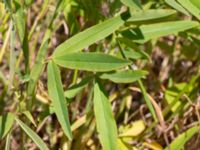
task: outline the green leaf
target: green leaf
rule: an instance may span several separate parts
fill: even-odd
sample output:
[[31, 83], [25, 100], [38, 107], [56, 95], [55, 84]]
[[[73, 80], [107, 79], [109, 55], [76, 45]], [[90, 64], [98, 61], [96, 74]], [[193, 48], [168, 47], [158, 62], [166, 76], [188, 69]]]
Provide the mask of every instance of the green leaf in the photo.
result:
[[[200, 128], [196, 126], [194, 127], [193, 127], [189, 129], [183, 133], [179, 135], [176, 139], [174, 139], [170, 145], [170, 149], [175, 150], [181, 150], [188, 140], [192, 138], [194, 135], [194, 134], [198, 132]], [[168, 147], [166, 147], [165, 150], [168, 150]]]
[[65, 98], [64, 93], [62, 86], [60, 74], [59, 70], [55, 63], [53, 61], [49, 61], [48, 66], [48, 92], [50, 97], [52, 101], [52, 104], [54, 108], [55, 113], [61, 125], [64, 132], [69, 139], [70, 140], [72, 140], [72, 133], [70, 127], [69, 117], [68, 115], [67, 106]]
[[28, 38], [26, 24], [26, 18], [23, 6], [21, 5], [19, 1], [13, 1], [15, 2], [16, 10], [15, 14], [13, 16], [15, 22], [16, 28], [18, 32], [20, 41], [21, 43], [24, 56], [25, 60], [25, 70], [27, 74], [29, 71], [29, 51]]
[[30, 128], [20, 120], [17, 118], [15, 118], [15, 119], [20, 126], [26, 133], [35, 143], [41, 150], [48, 150], [48, 148], [40, 137]]
[[25, 20], [25, 16], [23, 7], [19, 5], [21, 4], [17, 3], [15, 4], [17, 9], [15, 14], [14, 15], [14, 21], [15, 19], [16, 26], [19, 36], [21, 43], [23, 43], [25, 36], [26, 25]]
[[152, 39], [160, 37], [165, 36], [172, 34], [176, 34], [179, 32], [187, 30], [198, 26], [199, 24], [198, 22], [194, 21], [189, 21], [183, 20], [185, 21], [175, 21], [159, 23], [147, 25], [142, 25], [142, 26], [138, 28], [130, 29], [124, 31], [123, 30], [121, 34], [128, 39], [130, 39], [134, 40], [134, 41], [139, 43], [143, 43]]
[[14, 121], [14, 114], [10, 113], [8, 113], [8, 114], [0, 116], [0, 139], [3, 139], [7, 133], [8, 133], [12, 126]]
[[105, 73], [100, 76], [101, 79], [108, 79], [116, 83], [131, 83], [138, 80], [139, 79], [143, 77], [149, 73], [147, 72], [142, 70], [138, 70], [132, 71], [134, 70], [130, 70], [126, 71], [122, 71], [113, 73]]
[[97, 130], [99, 134], [100, 141], [104, 150], [116, 150], [117, 148], [117, 129], [116, 125], [112, 112], [111, 105], [105, 93], [104, 92], [103, 87], [101, 86], [99, 81], [97, 81], [95, 82], [94, 91], [94, 108], [95, 116], [96, 120]]
[[135, 137], [141, 134], [145, 129], [145, 123], [141, 120], [137, 120], [139, 121], [132, 122], [127, 125], [119, 127], [121, 128], [120, 130], [122, 133], [118, 136], [123, 137]]
[[88, 84], [93, 78], [92, 76], [88, 76], [83, 79], [82, 80], [82, 81], [69, 87], [64, 93], [66, 98], [70, 99], [74, 97], [75, 97], [76, 94], [80, 92], [83, 88], [85, 88]]
[[186, 15], [189, 16], [189, 13], [178, 3], [174, 0], [165, 0], [166, 3], [178, 11], [181, 12]]
[[200, 20], [200, 9], [193, 4], [190, 0], [176, 0], [185, 8], [193, 15], [198, 19]]
[[145, 21], [157, 19], [164, 18], [172, 15], [176, 13], [176, 11], [171, 9], [148, 9], [150, 10], [138, 11], [134, 12], [131, 16], [127, 21], [128, 22], [134, 22]]
[[139, 51], [127, 50], [122, 51], [124, 52], [124, 54], [126, 57], [127, 58], [135, 60], [140, 59], [150, 59], [150, 56], [146, 53], [143, 51]]
[[112, 33], [124, 24], [124, 20], [126, 20], [129, 16], [129, 14], [123, 14], [120, 16], [118, 16], [107, 20], [94, 26], [87, 29], [82, 32], [79, 33], [74, 36], [57, 47], [53, 55], [57, 57], [57, 56], [61, 56], [70, 53], [77, 52], [83, 49], [100, 40], [103, 39]]
[[44, 62], [45, 56], [47, 52], [49, 41], [50, 36], [51, 32], [50, 30], [47, 30], [45, 34], [44, 38], [41, 45], [37, 56], [34, 64], [31, 70], [29, 83], [28, 84], [28, 90], [27, 92], [29, 96], [32, 96], [33, 92], [34, 94], [35, 87], [39, 78], [40, 75], [44, 67]]
[[122, 59], [109, 55], [108, 55], [101, 53], [93, 53], [95, 52], [87, 53], [80, 52], [78, 53], [72, 53], [57, 57], [55, 57], [53, 58], [56, 64], [60, 65], [60, 66], [72, 69], [84, 70], [89, 71], [94, 71], [99, 72], [110, 71], [124, 67], [130, 64], [131, 62], [127, 60]]
[[190, 0], [191, 3], [199, 9], [200, 9], [200, 1], [198, 0]]
[[136, 10], [142, 10], [142, 6], [140, 2], [140, 0], [121, 0], [122, 3], [127, 6], [131, 8], [134, 8]]
[[147, 106], [151, 113], [155, 121], [157, 121], [157, 118], [156, 113], [153, 106], [151, 101], [145, 88], [141, 80], [138, 80], [138, 83], [140, 87], [142, 93]]

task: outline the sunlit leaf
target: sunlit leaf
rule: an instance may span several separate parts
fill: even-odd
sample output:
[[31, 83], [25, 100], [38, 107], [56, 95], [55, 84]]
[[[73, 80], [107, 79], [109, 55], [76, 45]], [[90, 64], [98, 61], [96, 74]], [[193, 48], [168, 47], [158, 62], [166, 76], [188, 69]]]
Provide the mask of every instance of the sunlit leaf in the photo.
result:
[[55, 63], [52, 61], [51, 60], [48, 64], [48, 92], [50, 97], [52, 101], [52, 104], [54, 108], [54, 110], [58, 120], [60, 123], [64, 132], [69, 139], [70, 140], [72, 140], [72, 132], [71, 132], [69, 119], [67, 107], [66, 101], [64, 96], [64, 92], [62, 86], [60, 74], [59, 70]]
[[122, 59], [109, 55], [108, 55], [101, 53], [86, 53], [80, 52], [78, 53], [72, 53], [57, 57], [55, 57], [53, 58], [56, 64], [61, 65], [59, 66], [65, 67], [70, 69], [74, 69], [90, 71], [102, 72], [106, 71], [110, 71], [124, 67], [132, 63], [127, 60]]
[[0, 116], [0, 139], [4, 138], [7, 133], [8, 133], [12, 126], [14, 121], [14, 114], [10, 113], [8, 113], [8, 114]]
[[200, 9], [189, 0], [176, 0], [184, 7], [193, 15], [198, 19], [200, 20]]
[[99, 138], [101, 143], [104, 150], [116, 150], [117, 148], [117, 129], [116, 125], [112, 112], [111, 105], [99, 81], [96, 81], [94, 88], [94, 108], [95, 116], [96, 120], [97, 130], [99, 134]]

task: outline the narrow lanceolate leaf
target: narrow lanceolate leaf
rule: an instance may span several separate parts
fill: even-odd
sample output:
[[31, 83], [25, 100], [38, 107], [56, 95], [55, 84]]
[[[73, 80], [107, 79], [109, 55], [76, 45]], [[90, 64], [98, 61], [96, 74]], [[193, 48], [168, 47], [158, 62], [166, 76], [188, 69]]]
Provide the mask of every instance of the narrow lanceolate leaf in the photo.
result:
[[188, 10], [186, 10], [178, 3], [174, 0], [165, 0], [166, 3], [178, 11], [181, 12], [186, 15], [189, 16], [189, 13], [186, 11]]
[[72, 69], [84, 70], [89, 71], [94, 71], [99, 72], [110, 71], [118, 69], [126, 66], [130, 64], [131, 62], [127, 60], [122, 59], [109, 55], [108, 55], [101, 53], [86, 53], [81, 52], [77, 53], [72, 53], [61, 56], [55, 57], [53, 58], [56, 64], [60, 65], [60, 66]]
[[59, 70], [55, 63], [52, 61], [51, 60], [48, 64], [48, 92], [50, 97], [52, 101], [52, 104], [54, 108], [55, 113], [61, 125], [64, 132], [69, 139], [70, 140], [72, 140], [72, 132], [71, 132], [69, 119], [67, 107], [66, 101], [64, 96], [64, 92], [62, 86], [60, 74]]
[[19, 36], [21, 43], [23, 43], [25, 36], [25, 30], [26, 26], [25, 28], [26, 25], [25, 20], [25, 16], [23, 7], [19, 5], [21, 4], [17, 3], [16, 2], [16, 7], [17, 9], [15, 15], [14, 13], [14, 18], [16, 25], [16, 27], [18, 31]]
[[140, 0], [121, 0], [122, 3], [127, 6], [136, 10], [142, 10], [142, 6], [140, 2]]
[[100, 76], [100, 78], [104, 79], [108, 79], [116, 83], [131, 83], [138, 80], [139, 79], [143, 77], [149, 73], [147, 72], [142, 70], [138, 70], [132, 71], [134, 70], [129, 70], [127, 71], [123, 71], [112, 73], [105, 73]]
[[48, 148], [40, 137], [30, 128], [24, 123], [20, 120], [20, 119], [16, 118], [15, 119], [19, 125], [24, 131], [35, 143], [41, 150], [48, 150]]
[[151, 39], [157, 38], [162, 36], [166, 36], [171, 34], [175, 34], [179, 32], [187, 30], [198, 26], [199, 24], [198, 22], [192, 21], [173, 21], [169, 22], [159, 23], [147, 25], [142, 25], [141, 27], [127, 30], [123, 31], [122, 32], [121, 34], [128, 39], [130, 39], [134, 40], [134, 41], [139, 43], [143, 43]]
[[10, 149], [11, 145], [11, 133], [8, 133], [7, 138], [6, 136], [6, 141], [5, 150], [10, 150], [11, 148]]
[[136, 22], [147, 21], [151, 20], [164, 18], [172, 15], [176, 13], [176, 11], [171, 9], [149, 9], [151, 10], [138, 11], [134, 12], [131, 16], [127, 21], [128, 22]]
[[196, 6], [189, 0], [178, 0], [179, 3], [185, 8], [193, 15], [198, 19], [200, 20], [200, 9]]
[[150, 57], [146, 52], [141, 50], [141, 51], [126, 50], [122, 51], [124, 52], [124, 54], [126, 57], [127, 58], [135, 60], [140, 59], [150, 59]]
[[[194, 135], [195, 134], [199, 131], [200, 127], [198, 126], [194, 126], [196, 127], [193, 127], [189, 129], [183, 133], [179, 135], [176, 139], [174, 139], [170, 145], [170, 149], [173, 150], [181, 150], [188, 140], [190, 140]], [[168, 150], [168, 147], [166, 147], [165, 150]]]
[[14, 115], [12, 113], [8, 113], [8, 114], [0, 116], [0, 139], [4, 138], [7, 133], [8, 133], [12, 126], [14, 121]]
[[25, 69], [27, 73], [29, 70], [29, 53], [28, 38], [27, 34], [26, 21], [25, 23], [26, 18], [23, 6], [18, 2], [15, 1], [16, 11], [13, 16], [15, 23], [17, 31], [18, 31], [19, 37], [21, 44], [25, 60]]
[[34, 64], [30, 74], [30, 79], [28, 85], [28, 90], [27, 92], [29, 96], [32, 96], [33, 92], [34, 94], [35, 87], [39, 78], [40, 74], [42, 71], [44, 67], [44, 60], [47, 52], [49, 40], [50, 35], [51, 31], [49, 30], [46, 31], [46, 32], [42, 43], [37, 56]]
[[99, 82], [100, 81], [96, 81], [94, 88], [94, 108], [95, 116], [96, 120], [97, 130], [99, 134], [99, 138], [101, 143], [104, 150], [117, 150], [117, 129], [116, 125], [112, 112], [111, 105], [102, 87]]
[[103, 39], [112, 33], [124, 24], [124, 20], [126, 20], [129, 16], [129, 14], [123, 14], [120, 16], [118, 16], [107, 20], [90, 28], [85, 30], [85, 31], [79, 33], [63, 43], [56, 48], [54, 53], [53, 55], [57, 57], [57, 56], [61, 56], [69, 53], [76, 52], [77, 52], [83, 49], [100, 40]]
[[70, 99], [76, 96], [76, 94], [80, 92], [83, 88], [85, 88], [88, 84], [93, 78], [92, 76], [88, 76], [81, 80], [80, 82], [69, 87], [64, 93], [66, 98]]

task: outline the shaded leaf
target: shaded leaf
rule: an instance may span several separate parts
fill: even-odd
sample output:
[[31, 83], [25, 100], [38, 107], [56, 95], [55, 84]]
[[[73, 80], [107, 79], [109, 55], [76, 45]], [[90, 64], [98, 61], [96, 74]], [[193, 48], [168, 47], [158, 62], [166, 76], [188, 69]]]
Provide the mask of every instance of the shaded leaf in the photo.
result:
[[86, 77], [80, 81], [80, 82], [69, 87], [64, 93], [66, 98], [70, 99], [74, 97], [75, 97], [76, 94], [80, 92], [83, 88], [85, 88], [92, 79], [94, 77], [90, 76], [87, 76], [89, 77]]
[[105, 73], [100, 76], [100, 78], [104, 79], [108, 79], [116, 83], [131, 83], [138, 80], [139, 79], [143, 77], [149, 73], [147, 72], [142, 70], [138, 70], [132, 71], [134, 70], [129, 70], [127, 71], [123, 71], [111, 73]]
[[189, 16], [189, 13], [178, 3], [174, 0], [165, 0], [166, 3], [178, 11], [181, 12], [186, 15]]
[[23, 113], [31, 122], [35, 127], [37, 127], [36, 123], [31, 113], [29, 112], [31, 111], [24, 111]]
[[31, 70], [30, 75], [30, 79], [28, 85], [28, 90], [27, 92], [29, 96], [32, 96], [33, 92], [34, 94], [35, 87], [39, 78], [40, 75], [44, 67], [44, 62], [45, 56], [47, 52], [49, 41], [50, 36], [51, 32], [52, 31], [48, 30], [46, 32], [43, 40], [38, 53], [34, 64]]

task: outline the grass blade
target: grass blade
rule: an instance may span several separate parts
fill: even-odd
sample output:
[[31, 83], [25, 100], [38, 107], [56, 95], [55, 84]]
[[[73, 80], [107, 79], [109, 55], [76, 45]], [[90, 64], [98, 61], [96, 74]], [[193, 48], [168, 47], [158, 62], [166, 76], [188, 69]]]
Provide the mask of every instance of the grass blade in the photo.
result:
[[200, 9], [189, 0], [178, 0], [179, 3], [185, 8], [193, 15], [199, 20], [200, 20]]
[[64, 132], [69, 139], [70, 140], [72, 140], [72, 132], [71, 132], [69, 119], [66, 102], [63, 89], [62, 86], [60, 74], [59, 70], [55, 63], [52, 61], [51, 60], [48, 64], [48, 92], [50, 97], [52, 101], [52, 104], [54, 108], [55, 113], [61, 125]]
[[15, 1], [16, 11], [16, 13], [14, 15], [14, 19], [16, 26], [17, 32], [18, 30], [19, 38], [21, 43], [24, 56], [25, 62], [25, 68], [26, 72], [29, 72], [29, 50], [28, 37], [27, 33], [26, 22], [25, 23], [26, 18], [23, 6], [21, 6], [21, 4]]
[[30, 128], [20, 120], [17, 118], [15, 118], [15, 119], [20, 126], [25, 132], [35, 143], [41, 150], [48, 150], [48, 148], [40, 137]]
[[165, 0], [166, 3], [178, 11], [181, 12], [186, 15], [189, 16], [189, 13], [186, 11], [188, 10], [186, 10], [178, 3], [174, 0]]
[[4, 138], [7, 133], [8, 133], [12, 126], [14, 122], [14, 115], [12, 113], [8, 113], [8, 114], [0, 116], [0, 139]]
[[97, 81], [95, 82], [94, 91], [94, 109], [96, 120], [97, 130], [99, 133], [99, 135], [100, 141], [104, 150], [116, 150], [117, 148], [117, 129], [116, 125], [112, 112], [111, 105], [99, 81]]

